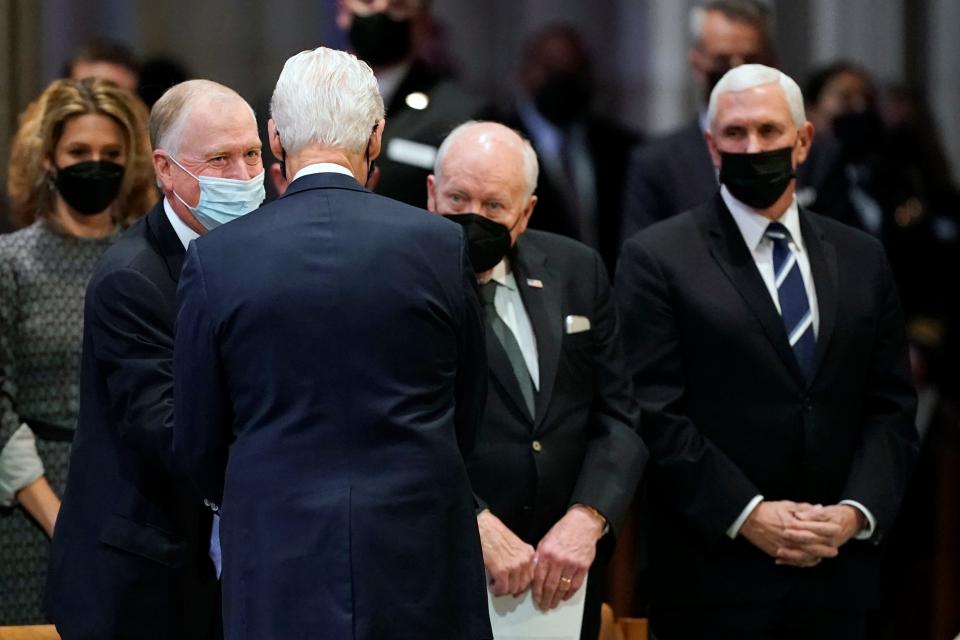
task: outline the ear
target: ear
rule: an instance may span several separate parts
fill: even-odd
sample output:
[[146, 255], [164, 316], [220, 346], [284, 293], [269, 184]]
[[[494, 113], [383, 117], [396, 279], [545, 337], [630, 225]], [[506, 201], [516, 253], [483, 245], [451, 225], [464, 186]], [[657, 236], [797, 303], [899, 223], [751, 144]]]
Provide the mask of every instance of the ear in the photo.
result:
[[290, 184], [283, 173], [279, 162], [274, 162], [269, 168], [269, 177], [279, 197], [283, 195]]
[[152, 162], [155, 174], [160, 182], [164, 191], [170, 193], [173, 189], [173, 172], [175, 167], [163, 150], [154, 150], [152, 154]]
[[804, 162], [808, 156], [811, 147], [815, 132], [815, 126], [808, 120], [798, 131], [798, 145], [795, 152], [796, 162], [795, 164], [798, 165]]
[[515, 229], [516, 233], [516, 237], [519, 237], [527, 228], [529, 221], [538, 199], [539, 198], [535, 195], [529, 197], [530, 198], [519, 220]]
[[369, 160], [374, 160], [380, 155], [382, 146], [382, 138], [385, 127], [385, 119], [381, 119], [378, 121], [377, 126], [370, 137], [369, 156]]
[[428, 175], [426, 180], [428, 197], [427, 204], [427, 210], [434, 213], [437, 213], [436, 198], [436, 180], [434, 174]]
[[711, 158], [713, 165], [718, 169], [721, 165], [721, 158], [720, 151], [717, 149], [714, 138], [711, 131], [707, 130], [705, 133], [705, 138]]
[[271, 151], [275, 158], [279, 159], [283, 157], [283, 147], [278, 134], [274, 120], [270, 118], [267, 123], [268, 131], [268, 143]]

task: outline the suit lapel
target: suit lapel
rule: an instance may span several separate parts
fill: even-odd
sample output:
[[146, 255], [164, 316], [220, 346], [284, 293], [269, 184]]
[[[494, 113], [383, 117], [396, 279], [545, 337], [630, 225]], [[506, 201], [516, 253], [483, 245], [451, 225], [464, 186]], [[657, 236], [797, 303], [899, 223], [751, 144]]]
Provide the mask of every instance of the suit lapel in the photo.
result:
[[161, 198], [161, 201], [148, 212], [146, 222], [150, 237], [150, 242], [165, 261], [169, 274], [174, 282], [178, 283], [185, 256], [185, 250], [179, 237], [168, 219]]
[[[536, 338], [539, 368], [539, 389], [535, 400], [536, 414], [534, 428], [538, 430], [547, 413], [557, 372], [563, 336], [561, 286], [556, 274], [548, 267], [546, 255], [526, 238], [520, 237], [515, 265], [515, 276], [522, 299]], [[539, 286], [530, 286], [531, 281], [538, 282]]]
[[821, 366], [835, 326], [837, 310], [838, 268], [835, 248], [827, 239], [820, 227], [801, 210], [800, 215], [800, 224], [805, 246], [808, 253], [812, 275], [816, 292], [819, 321], [813, 371], [810, 382], [814, 380]]
[[711, 253], [727, 277], [732, 283], [758, 320], [777, 354], [799, 384], [806, 386], [805, 377], [790, 346], [782, 318], [776, 308], [739, 229], [717, 192], [713, 205], [707, 212], [708, 235], [711, 241]]

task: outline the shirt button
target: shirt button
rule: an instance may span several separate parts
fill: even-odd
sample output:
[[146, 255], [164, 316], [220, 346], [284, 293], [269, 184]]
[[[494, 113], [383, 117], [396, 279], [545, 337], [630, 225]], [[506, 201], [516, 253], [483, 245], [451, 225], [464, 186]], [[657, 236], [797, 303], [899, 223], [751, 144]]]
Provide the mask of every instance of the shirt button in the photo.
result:
[[531, 445], [534, 452], [538, 452], [538, 453], [542, 450], [542, 446], [540, 442], [538, 440], [534, 440]]

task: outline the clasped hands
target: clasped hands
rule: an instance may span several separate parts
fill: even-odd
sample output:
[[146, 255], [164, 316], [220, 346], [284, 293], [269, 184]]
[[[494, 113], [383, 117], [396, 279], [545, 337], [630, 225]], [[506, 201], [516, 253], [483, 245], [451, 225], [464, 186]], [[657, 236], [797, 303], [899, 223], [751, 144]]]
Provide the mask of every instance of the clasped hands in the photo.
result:
[[865, 527], [865, 518], [859, 510], [849, 505], [836, 505], [826, 506], [788, 501], [762, 501], [753, 511], [741, 527], [739, 534], [776, 560], [776, 564], [803, 567], [817, 566], [824, 558], [832, 558], [838, 555], [840, 547]]
[[535, 606], [544, 611], [552, 609], [575, 594], [583, 585], [596, 554], [596, 543], [603, 534], [603, 524], [584, 507], [574, 506], [552, 527], [535, 548], [519, 538], [495, 516], [487, 510], [477, 516], [484, 563], [490, 578], [490, 586], [495, 597], [509, 594], [517, 596], [530, 588]]

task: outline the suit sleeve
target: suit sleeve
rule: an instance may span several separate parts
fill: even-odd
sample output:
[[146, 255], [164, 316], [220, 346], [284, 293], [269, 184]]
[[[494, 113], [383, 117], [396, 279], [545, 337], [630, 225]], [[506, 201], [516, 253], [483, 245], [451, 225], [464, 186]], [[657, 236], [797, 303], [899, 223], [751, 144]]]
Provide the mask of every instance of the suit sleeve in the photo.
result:
[[598, 254], [594, 253], [594, 285], [596, 293], [593, 316], [595, 343], [592, 355], [594, 376], [593, 385], [595, 389], [590, 424], [591, 435], [579, 476], [572, 495], [571, 504], [584, 504], [594, 507], [604, 515], [615, 535], [629, 506], [646, 464], [648, 452], [637, 431], [640, 412], [626, 368], [620, 332], [620, 321], [606, 271]]
[[708, 544], [716, 544], [750, 501], [761, 493], [736, 464], [699, 431], [698, 427], [685, 413], [685, 376], [674, 291], [657, 261], [635, 238], [624, 246], [616, 278], [617, 299], [625, 321], [623, 332], [626, 358], [642, 411], [641, 433], [651, 453], [651, 475], [656, 481], [655, 499], [685, 519]]
[[458, 346], [459, 360], [457, 370], [455, 388], [456, 401], [455, 420], [458, 442], [462, 454], [465, 458], [474, 447], [476, 435], [482, 420], [486, 397], [487, 371], [484, 322], [480, 305], [476, 278], [469, 260], [464, 239], [461, 234], [460, 253], [460, 266], [462, 287], [463, 315], [458, 334]]
[[134, 269], [120, 269], [110, 273], [91, 285], [88, 303], [91, 307], [87, 317], [91, 325], [86, 329], [92, 340], [94, 356], [109, 393], [109, 409], [121, 441], [139, 452], [142, 458], [171, 474], [175, 471], [172, 458], [173, 406], [173, 365], [172, 304], [148, 278]]
[[879, 542], [891, 526], [898, 510], [912, 469], [918, 453], [918, 437], [914, 424], [916, 397], [910, 374], [903, 316], [892, 274], [878, 245], [879, 260], [882, 270], [878, 278], [880, 289], [876, 340], [868, 375], [863, 407], [864, 416], [861, 431], [861, 442], [854, 459], [843, 496], [863, 504], [875, 518], [877, 526], [872, 539]]
[[216, 328], [197, 244], [193, 242], [189, 247], [179, 285], [174, 359], [175, 391], [174, 454], [177, 463], [201, 496], [217, 505], [221, 504], [232, 422], [232, 411], [221, 361]]

